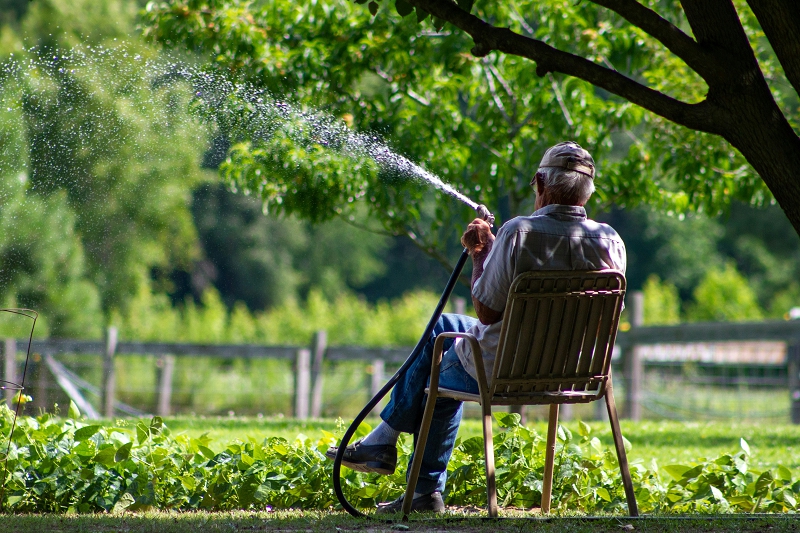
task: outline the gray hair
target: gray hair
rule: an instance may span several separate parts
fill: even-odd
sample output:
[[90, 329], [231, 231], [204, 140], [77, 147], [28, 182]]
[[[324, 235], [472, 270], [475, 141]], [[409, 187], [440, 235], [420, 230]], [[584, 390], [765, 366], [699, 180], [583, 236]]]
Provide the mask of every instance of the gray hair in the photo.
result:
[[576, 171], [555, 167], [542, 167], [537, 170], [542, 176], [543, 183], [553, 203], [569, 205], [584, 205], [589, 199], [595, 190], [594, 180], [585, 174]]

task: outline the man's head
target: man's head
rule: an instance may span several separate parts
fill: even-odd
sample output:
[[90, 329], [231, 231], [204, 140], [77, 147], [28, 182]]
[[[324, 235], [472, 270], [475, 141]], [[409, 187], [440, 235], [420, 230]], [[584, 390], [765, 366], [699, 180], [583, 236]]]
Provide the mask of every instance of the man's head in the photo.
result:
[[536, 206], [537, 210], [545, 205], [556, 204], [584, 206], [594, 191], [595, 164], [592, 156], [575, 142], [569, 141], [557, 144], [546, 151], [531, 184], [537, 192]]

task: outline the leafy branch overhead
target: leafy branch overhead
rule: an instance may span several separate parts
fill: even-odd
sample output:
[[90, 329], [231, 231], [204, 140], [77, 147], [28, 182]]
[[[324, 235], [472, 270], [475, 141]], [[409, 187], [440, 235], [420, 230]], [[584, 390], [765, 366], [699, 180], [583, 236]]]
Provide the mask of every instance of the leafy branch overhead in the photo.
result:
[[[151, 2], [142, 16], [145, 35], [167, 47], [189, 48], [198, 54], [205, 68], [236, 78], [309, 114], [327, 113], [331, 124], [391, 140], [390, 147], [424, 166], [475, 200], [493, 207], [500, 221], [532, 210], [533, 194], [528, 184], [546, 147], [566, 139], [576, 140], [592, 152], [599, 166], [598, 190], [592, 208], [650, 203], [666, 212], [725, 211], [732, 200], [761, 204], [773, 201], [768, 189], [740, 153], [722, 138], [681, 127], [586, 82], [554, 70], [541, 78], [527, 58], [493, 51], [479, 58], [468, 52], [476, 46], [468, 33], [442, 27], [445, 17], [432, 18], [420, 2], [378, 3], [377, 16], [349, 0], [323, 0], [310, 5], [278, 0], [266, 7], [237, 0], [171, 1]], [[335, 216], [359, 218], [358, 205], [364, 205], [372, 220], [393, 234], [410, 236], [419, 247], [446, 263], [448, 242], [455, 246], [460, 226], [474, 214], [449, 198], [360, 160], [356, 165], [313, 144], [313, 137], [294, 144], [280, 128], [268, 136], [248, 128], [253, 121], [218, 117], [219, 135], [228, 137], [232, 148], [220, 170], [234, 187], [259, 197], [268, 210], [322, 220]], [[707, 90], [703, 80], [646, 34], [616, 14], [588, 3], [545, 0], [478, 4], [430, 3], [482, 27], [497, 32], [483, 20], [506, 21], [514, 33], [609, 71], [625, 71], [634, 83], [650, 83], [654, 91], [699, 102]], [[758, 54], [772, 54], [759, 43]]]
[[[452, 2], [448, 0], [402, 0], [395, 5], [397, 13], [409, 15], [411, 5], [420, 21], [430, 14], [437, 29], [447, 21], [473, 38], [471, 53], [478, 58], [499, 52], [532, 60], [540, 77], [552, 72], [576, 77], [681, 126], [722, 137], [740, 152], [760, 175], [796, 229], [800, 232], [800, 184], [793, 176], [800, 165], [800, 139], [797, 134], [797, 97], [800, 81], [800, 6], [795, 0], [687, 0], [682, 2], [621, 0], [592, 0], [571, 8], [567, 2], [543, 1], [528, 7], [528, 12], [517, 10], [514, 2], [506, 2], [509, 16], [503, 19], [487, 15], [484, 11], [473, 12], [471, 2]], [[615, 17], [626, 21], [623, 31], [634, 33], [640, 38], [639, 46], [651, 49], [653, 62], [663, 61], [678, 68], [686, 77], [671, 76], [671, 83], [659, 78], [646, 78], [595, 56], [583, 55], [559, 42], [552, 32], [527, 36], [524, 31], [536, 25], [525, 18], [538, 8], [566, 16], [570, 10]], [[606, 33], [601, 20], [591, 15], [583, 20], [571, 19], [575, 25], [590, 20], [587, 32]]]

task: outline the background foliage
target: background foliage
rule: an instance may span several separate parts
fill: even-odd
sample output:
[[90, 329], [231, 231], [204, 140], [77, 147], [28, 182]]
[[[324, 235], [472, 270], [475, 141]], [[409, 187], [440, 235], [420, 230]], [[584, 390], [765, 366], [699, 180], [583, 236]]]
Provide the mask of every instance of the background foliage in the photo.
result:
[[[396, 150], [420, 162], [474, 198], [493, 207], [501, 220], [530, 210], [532, 199], [527, 183], [543, 149], [565, 138], [575, 138], [594, 152], [603, 174], [592, 215], [615, 226], [628, 244], [630, 288], [648, 291], [648, 322], [783, 317], [800, 299], [798, 241], [779, 209], [769, 203], [737, 156], [704, 136], [677, 130], [577, 80], [538, 76], [517, 58], [491, 55], [481, 61], [462, 53], [464, 36], [393, 16], [373, 18], [364, 7], [336, 0], [300, 5], [289, 2], [172, 1], [144, 4], [123, 0], [81, 1], [39, 0], [31, 3], [5, 2], [0, 26], [0, 97], [5, 111], [0, 115], [0, 299], [5, 306], [28, 305], [42, 312], [38, 335], [97, 338], [106, 324], [118, 324], [127, 338], [307, 343], [308, 332], [325, 326], [343, 343], [406, 344], [416, 334], [407, 316], [429, 314], [427, 291], [439, 291], [458, 251], [457, 234], [473, 213], [451, 199], [375, 165], [298, 142], [280, 127], [267, 137], [235, 111], [242, 100], [204, 109], [192, 84], [163, 77], [177, 58], [216, 79], [233, 80], [320, 117], [342, 131], [380, 135]], [[635, 76], [654, 78], [667, 85], [685, 81], [676, 66], [655, 61], [647, 37], [620, 32], [621, 21], [599, 15], [589, 7], [554, 1], [531, 5], [481, 7], [513, 18], [523, 31], [566, 42]], [[725, 281], [734, 289], [728, 298], [708, 288]], [[696, 155], [688, 159], [671, 148], [680, 144]], [[570, 21], [551, 16], [554, 6], [570, 14]], [[755, 43], [759, 29], [746, 19]]]

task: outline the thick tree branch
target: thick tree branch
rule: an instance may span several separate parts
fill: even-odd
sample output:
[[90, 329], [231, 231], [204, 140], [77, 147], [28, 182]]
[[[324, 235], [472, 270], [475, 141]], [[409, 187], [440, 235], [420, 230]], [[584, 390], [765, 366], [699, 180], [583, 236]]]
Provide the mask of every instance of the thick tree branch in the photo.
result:
[[800, 33], [800, 3], [796, 0], [747, 0], [757, 18], [780, 62], [789, 81], [798, 93], [800, 93], [800, 41], [797, 37]]
[[635, 0], [589, 0], [594, 3], [615, 12], [637, 27], [641, 29], [659, 41], [671, 52], [681, 59], [691, 68], [707, 81], [719, 75], [724, 66], [720, 63], [689, 36], [672, 23], [662, 17], [656, 12], [646, 7]]
[[731, 0], [683, 0], [681, 4], [688, 21], [699, 45], [724, 63], [725, 68], [723, 76], [717, 79], [718, 82], [730, 76], [731, 72], [743, 68], [759, 67], [757, 61], [737, 13], [736, 9]]
[[[749, 100], [761, 102], [764, 106], [765, 118], [770, 117], [775, 110], [779, 112], [735, 7], [731, 0], [682, 0], [681, 4], [698, 43], [724, 63], [726, 67], [724, 74], [713, 80], [708, 81], [709, 88], [707, 100], [715, 104], [725, 101], [729, 103], [739, 95], [747, 93]], [[720, 119], [727, 118], [721, 115]]]
[[711, 133], [720, 133], [717, 117], [706, 101], [696, 104], [688, 104], [645, 86], [617, 72], [594, 63], [586, 59], [557, 49], [538, 40], [525, 37], [506, 28], [498, 28], [463, 10], [448, 0], [407, 0], [411, 4], [454, 25], [469, 34], [476, 44], [472, 51], [474, 55], [482, 57], [494, 50], [527, 58], [537, 62], [537, 74], [542, 76], [549, 72], [559, 72], [579, 78], [608, 91], [674, 122], [690, 128]]

